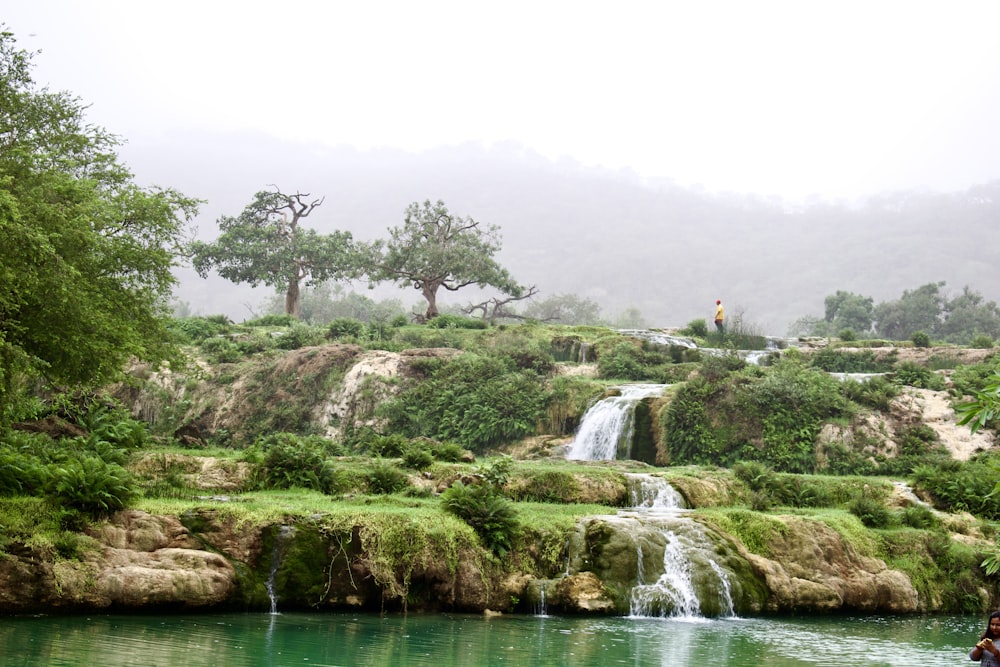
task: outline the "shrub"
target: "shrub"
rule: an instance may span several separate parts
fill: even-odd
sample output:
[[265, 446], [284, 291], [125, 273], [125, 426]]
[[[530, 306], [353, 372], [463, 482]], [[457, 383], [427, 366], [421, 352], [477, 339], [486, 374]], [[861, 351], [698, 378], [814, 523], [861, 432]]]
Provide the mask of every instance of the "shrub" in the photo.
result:
[[241, 360], [244, 356], [236, 342], [229, 338], [225, 337], [215, 337], [208, 339], [201, 343], [200, 349], [205, 356], [210, 362], [218, 364], [225, 363], [235, 363]]
[[484, 319], [473, 318], [450, 314], [441, 314], [428, 321], [426, 326], [430, 328], [441, 329], [453, 328], [454, 329], [488, 329], [488, 324]]
[[899, 384], [920, 388], [941, 391], [945, 389], [946, 385], [944, 378], [940, 375], [925, 367], [919, 365], [913, 362], [907, 361], [898, 365], [892, 375], [895, 382]]
[[918, 529], [935, 529], [941, 524], [933, 512], [925, 506], [921, 505], [912, 505], [905, 508], [902, 512], [900, 518], [902, 524], [906, 526]]
[[322, 329], [302, 324], [297, 322], [287, 329], [283, 331], [277, 339], [277, 347], [283, 350], [295, 350], [304, 347], [318, 345], [322, 343], [324, 339], [324, 335]]
[[263, 451], [264, 484], [269, 488], [284, 489], [296, 487], [316, 490], [326, 493], [335, 493], [342, 486], [340, 477], [328, 457], [329, 440], [318, 436], [301, 436], [291, 433], [279, 433], [259, 439], [254, 445]]
[[328, 326], [326, 335], [328, 339], [357, 338], [362, 337], [366, 328], [364, 323], [354, 318], [337, 318], [330, 322]]
[[617, 344], [611, 349], [601, 354], [597, 362], [598, 373], [601, 378], [608, 378], [624, 380], [636, 380], [647, 379], [646, 371], [643, 363], [641, 350], [637, 346], [624, 341]]
[[230, 329], [231, 323], [225, 316], [205, 317], [194, 317], [176, 318], [170, 321], [167, 327], [185, 342], [194, 343], [199, 343], [207, 339], [221, 335]]
[[273, 336], [263, 331], [254, 330], [248, 335], [242, 336], [236, 340], [236, 345], [242, 355], [247, 356], [272, 350], [276, 348], [276, 341]]
[[94, 516], [101, 515], [123, 509], [137, 494], [137, 487], [131, 475], [122, 467], [113, 463], [108, 463], [93, 455], [83, 454], [59, 463], [50, 464], [46, 492], [62, 505]]
[[249, 327], [292, 327], [298, 320], [290, 314], [269, 314], [246, 322], [245, 325]]
[[892, 523], [893, 518], [892, 514], [884, 502], [865, 496], [860, 496], [851, 502], [848, 508], [851, 513], [859, 518], [866, 527], [873, 528], [888, 528]]
[[512, 542], [518, 531], [516, 512], [511, 502], [497, 491], [492, 485], [482, 484], [466, 486], [461, 481], [457, 481], [442, 494], [442, 502], [446, 510], [460, 518], [473, 528], [488, 548], [502, 557], [510, 550]]
[[851, 342], [857, 340], [857, 335], [853, 330], [849, 328], [845, 328], [838, 333], [838, 337], [845, 342]]
[[499, 489], [503, 488], [508, 482], [513, 466], [513, 459], [508, 455], [501, 455], [501, 456], [490, 458], [477, 467], [477, 473], [484, 478], [487, 483]]
[[387, 495], [400, 492], [410, 486], [409, 480], [405, 472], [390, 463], [378, 459], [373, 462], [367, 477], [367, 483], [369, 492], [374, 494]]
[[475, 451], [513, 441], [533, 433], [544, 413], [546, 390], [538, 375], [530, 370], [517, 369], [509, 359], [465, 353], [445, 363], [426, 366], [431, 376], [421, 381], [411, 381], [393, 400], [383, 404], [377, 410], [377, 415], [387, 418], [389, 430], [410, 437], [427, 437], [435, 440], [458, 442]]
[[969, 345], [969, 347], [977, 349], [991, 349], [994, 345], [994, 341], [992, 337], [986, 334], [976, 334], [972, 339]]
[[418, 470], [424, 470], [430, 467], [434, 461], [434, 457], [431, 451], [427, 446], [412, 444], [406, 448], [403, 454], [403, 465], [409, 469]]
[[926, 332], [920, 331], [912, 333], [911, 340], [915, 346], [921, 348], [925, 348], [930, 347], [930, 336]]
[[458, 444], [454, 443], [440, 443], [433, 447], [431, 451], [435, 459], [446, 462], [456, 463], [465, 459], [468, 452]]
[[690, 321], [687, 326], [680, 332], [685, 335], [699, 337], [703, 338], [707, 337], [708, 333], [707, 321], [703, 318], [701, 318]]
[[842, 394], [850, 400], [861, 405], [884, 411], [888, 410], [892, 401], [900, 392], [900, 387], [884, 376], [876, 376], [862, 382], [850, 379], [845, 380], [841, 386]]

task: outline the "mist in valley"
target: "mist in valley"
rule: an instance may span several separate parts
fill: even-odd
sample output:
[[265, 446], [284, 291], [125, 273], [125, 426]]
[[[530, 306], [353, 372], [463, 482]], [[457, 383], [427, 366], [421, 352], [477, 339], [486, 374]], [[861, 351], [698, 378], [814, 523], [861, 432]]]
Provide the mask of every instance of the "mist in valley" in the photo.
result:
[[[948, 192], [922, 190], [876, 193], [859, 200], [789, 202], [775, 196], [713, 192], [664, 180], [650, 181], [631, 171], [589, 167], [568, 159], [551, 160], [513, 142], [488, 146], [472, 143], [419, 152], [390, 149], [363, 151], [351, 147], [327, 148], [259, 136], [215, 134], [168, 135], [162, 142], [123, 147], [123, 157], [143, 182], [172, 187], [205, 201], [197, 221], [197, 238], [208, 241], [217, 235], [216, 221], [220, 215], [238, 215], [258, 190], [277, 188], [325, 199], [304, 223], [322, 233], [344, 229], [363, 241], [388, 237], [387, 228], [402, 225], [404, 208], [412, 202], [443, 199], [451, 213], [500, 226], [504, 243], [498, 259], [522, 285], [538, 286], [537, 300], [570, 293], [597, 303], [609, 321], [628, 309], [637, 309], [649, 327], [680, 327], [697, 318], [711, 319], [716, 298], [723, 300], [728, 314], [769, 335], [785, 336], [798, 318], [823, 315], [824, 298], [840, 289], [885, 302], [927, 283], [945, 281], [944, 295], [958, 294], [966, 285], [989, 301], [1000, 301], [1000, 293], [991, 250], [998, 247], [1000, 181], [971, 185], [967, 190]], [[232, 284], [214, 275], [202, 280], [189, 268], [180, 268], [176, 298], [197, 315], [224, 314], [238, 322], [262, 314], [272, 290]], [[423, 302], [417, 292], [384, 284], [371, 291], [364, 282], [340, 285], [374, 299], [400, 299], [406, 307]], [[439, 295], [443, 308], [482, 301], [494, 293], [472, 287]]]

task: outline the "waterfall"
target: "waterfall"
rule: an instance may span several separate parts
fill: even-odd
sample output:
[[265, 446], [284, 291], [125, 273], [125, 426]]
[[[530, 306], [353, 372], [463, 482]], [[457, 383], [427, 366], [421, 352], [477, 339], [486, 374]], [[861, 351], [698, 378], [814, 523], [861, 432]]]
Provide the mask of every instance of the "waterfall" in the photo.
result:
[[[734, 611], [729, 574], [717, 561], [714, 546], [698, 522], [679, 515], [671, 518], [639, 519], [650, 532], [641, 531], [636, 535], [637, 565], [637, 582], [630, 595], [630, 617], [646, 617], [697, 618], [707, 613], [729, 617], [734, 616]], [[655, 556], [663, 548], [656, 578], [649, 582], [650, 561], [656, 566]]]
[[275, 534], [269, 576], [265, 584], [270, 603], [270, 615], [276, 615], [278, 598], [276, 591], [276, 580], [285, 548], [291, 537], [294, 533], [294, 527], [283, 524]]
[[656, 511], [666, 511], [682, 509], [685, 505], [683, 497], [662, 477], [647, 474], [627, 473], [625, 475], [628, 484], [629, 494], [633, 509], [648, 509]]
[[633, 384], [620, 387], [620, 395], [611, 396], [598, 401], [587, 410], [568, 451], [567, 458], [578, 460], [615, 460], [620, 449], [624, 450], [625, 458], [629, 457], [633, 431], [633, 415], [636, 404], [644, 398], [662, 395], [666, 384]]
[[714, 545], [700, 524], [686, 516], [684, 499], [664, 478], [650, 474], [626, 473], [632, 507], [630, 511], [620, 513], [618, 517], [630, 517], [636, 524], [631, 530], [636, 547], [636, 584], [630, 594], [630, 617], [644, 617], [697, 618], [706, 612], [723, 616], [734, 616], [734, 608], [728, 572], [717, 560]]

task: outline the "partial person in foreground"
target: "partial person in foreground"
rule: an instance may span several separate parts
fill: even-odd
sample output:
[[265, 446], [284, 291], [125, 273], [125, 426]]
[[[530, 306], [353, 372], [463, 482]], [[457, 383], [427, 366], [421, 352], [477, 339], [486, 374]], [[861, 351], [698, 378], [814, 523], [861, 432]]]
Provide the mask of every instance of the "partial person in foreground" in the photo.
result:
[[1000, 645], [994, 642], [1000, 642], [1000, 611], [995, 611], [990, 615], [986, 629], [975, 646], [971, 650], [969, 654], [969, 658], [974, 661], [981, 661], [981, 665], [989, 667], [1000, 667]]

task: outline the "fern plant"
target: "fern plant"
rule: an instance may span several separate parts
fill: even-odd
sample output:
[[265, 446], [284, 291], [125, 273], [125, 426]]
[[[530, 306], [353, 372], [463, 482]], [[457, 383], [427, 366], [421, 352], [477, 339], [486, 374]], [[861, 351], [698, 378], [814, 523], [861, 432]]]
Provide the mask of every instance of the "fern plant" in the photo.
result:
[[512, 503], [492, 486], [488, 484], [466, 485], [460, 481], [456, 482], [442, 494], [442, 501], [446, 510], [462, 519], [474, 529], [487, 548], [500, 556], [504, 556], [511, 548], [512, 542], [518, 531], [518, 524], [515, 510]]

